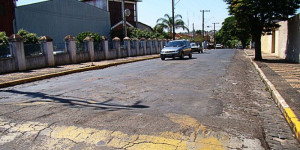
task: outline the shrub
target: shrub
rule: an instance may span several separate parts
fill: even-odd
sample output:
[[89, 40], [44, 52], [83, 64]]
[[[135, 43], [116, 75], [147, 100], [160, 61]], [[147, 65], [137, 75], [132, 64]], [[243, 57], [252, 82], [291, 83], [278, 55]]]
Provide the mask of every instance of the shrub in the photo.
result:
[[89, 32], [85, 32], [79, 33], [76, 37], [76, 38], [77, 43], [83, 43], [85, 38], [88, 36], [89, 36], [94, 39], [94, 42], [101, 42], [101, 38], [99, 34], [97, 33], [90, 32], [88, 31]]
[[0, 32], [0, 45], [4, 45], [8, 44], [8, 37], [7, 37], [5, 32]]
[[37, 44], [38, 42], [39, 36], [38, 38], [37, 34], [33, 33], [31, 33], [23, 29], [20, 29], [17, 34], [23, 37], [24, 43], [25, 44]]

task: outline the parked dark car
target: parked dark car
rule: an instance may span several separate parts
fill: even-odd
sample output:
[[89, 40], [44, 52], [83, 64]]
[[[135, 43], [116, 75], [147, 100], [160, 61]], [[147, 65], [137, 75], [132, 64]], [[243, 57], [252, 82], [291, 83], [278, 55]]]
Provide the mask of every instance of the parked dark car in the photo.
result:
[[180, 57], [182, 60], [184, 57], [185, 56], [189, 56], [189, 58], [192, 58], [192, 54], [191, 47], [189, 41], [183, 40], [174, 40], [176, 41], [171, 41], [162, 49], [160, 54], [161, 60], [165, 60], [165, 58], [171, 58]]

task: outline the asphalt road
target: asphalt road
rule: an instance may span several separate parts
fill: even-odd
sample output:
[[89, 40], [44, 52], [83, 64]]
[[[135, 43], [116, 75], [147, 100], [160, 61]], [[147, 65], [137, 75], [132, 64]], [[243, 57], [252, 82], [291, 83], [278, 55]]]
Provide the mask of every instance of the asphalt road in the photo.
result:
[[[226, 49], [206, 51], [202, 54], [194, 54], [192, 59], [168, 59], [164, 61], [157, 59], [117, 66], [104, 69], [79, 73], [31, 83], [16, 86], [0, 90], [0, 149], [139, 149], [248, 149], [293, 148], [299, 148], [299, 144], [294, 138], [278, 109], [268, 94], [254, 69], [243, 55], [241, 51]], [[281, 136], [277, 140], [271, 137], [266, 137], [266, 132], [279, 133], [279, 127]], [[269, 126], [274, 123], [278, 126]], [[274, 118], [277, 114], [278, 119]]]

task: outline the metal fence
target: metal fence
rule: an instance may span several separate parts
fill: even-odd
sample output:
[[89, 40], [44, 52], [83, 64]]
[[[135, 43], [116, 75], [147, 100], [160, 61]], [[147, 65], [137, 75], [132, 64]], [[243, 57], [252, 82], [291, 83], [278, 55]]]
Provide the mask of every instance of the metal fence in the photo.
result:
[[26, 56], [33, 56], [42, 55], [42, 53], [41, 44], [24, 44], [25, 57]]
[[114, 47], [113, 46], [113, 42], [112, 41], [108, 41], [108, 43], [109, 49], [113, 49]]
[[94, 42], [94, 50], [97, 51], [103, 51], [103, 47], [102, 42]]
[[125, 42], [123, 41], [120, 42], [120, 47], [121, 49], [125, 49]]
[[152, 46], [155, 47], [156, 47], [156, 41], [152, 41]]
[[142, 49], [144, 45], [143, 46], [143, 41], [140, 41], [139, 44], [139, 49]]
[[151, 41], [147, 41], [146, 43], [146, 47], [149, 48], [151, 47], [152, 42]]
[[82, 52], [87, 51], [87, 50], [84, 43], [76, 43], [76, 51], [78, 52]]
[[60, 53], [64, 53], [67, 52], [66, 44], [64, 43], [53, 43], [53, 48], [54, 54]]
[[9, 50], [9, 45], [7, 44], [3, 45], [0, 45], [0, 58], [4, 58], [11, 57], [10, 48]]
[[130, 44], [131, 49], [136, 49], [136, 41], [131, 41]]

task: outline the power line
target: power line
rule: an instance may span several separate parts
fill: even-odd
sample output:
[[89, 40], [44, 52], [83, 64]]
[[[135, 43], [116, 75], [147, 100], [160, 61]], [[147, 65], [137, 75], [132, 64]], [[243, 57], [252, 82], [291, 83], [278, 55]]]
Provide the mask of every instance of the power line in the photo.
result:
[[178, 0], [175, 4], [175, 7], [180, 1], [182, 0]]

